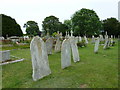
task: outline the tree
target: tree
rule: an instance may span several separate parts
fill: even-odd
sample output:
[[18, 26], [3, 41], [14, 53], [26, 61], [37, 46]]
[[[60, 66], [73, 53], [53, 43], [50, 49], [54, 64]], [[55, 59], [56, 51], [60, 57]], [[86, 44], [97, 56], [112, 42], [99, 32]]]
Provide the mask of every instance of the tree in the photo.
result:
[[66, 29], [67, 32], [68, 30], [69, 34], [72, 28], [72, 21], [70, 20], [64, 20], [64, 24], [66, 25], [67, 28]]
[[26, 30], [27, 35], [33, 36], [38, 35], [40, 34], [39, 27], [38, 28], [38, 23], [37, 23], [34, 21], [27, 21], [27, 23], [25, 23], [23, 27], [27, 29]]
[[82, 9], [75, 12], [71, 18], [72, 22], [72, 28], [74, 32], [74, 35], [88, 35], [88, 36], [92, 35], [99, 34], [102, 27], [102, 25], [101, 21], [100, 21], [98, 16], [95, 11], [88, 9], [82, 8]]
[[14, 20], [16, 19], [14, 19], [9, 16], [2, 14], [0, 14], [0, 15], [2, 18], [1, 17], [2, 21], [2, 36], [6, 38], [6, 36], [23, 36], [23, 33], [21, 29], [19, 24], [16, 24], [18, 23]]
[[61, 23], [60, 21], [59, 23], [59, 18], [58, 18], [54, 16], [48, 16], [50, 17], [46, 17], [44, 20], [43, 22], [42, 20], [43, 25], [42, 23], [42, 28], [45, 34], [47, 34], [47, 32], [51, 35], [55, 32], [60, 31]]
[[108, 18], [104, 20], [103, 21], [104, 34], [107, 30], [108, 35], [113, 35], [118, 36], [120, 33], [120, 23], [116, 18], [110, 17], [112, 18]]

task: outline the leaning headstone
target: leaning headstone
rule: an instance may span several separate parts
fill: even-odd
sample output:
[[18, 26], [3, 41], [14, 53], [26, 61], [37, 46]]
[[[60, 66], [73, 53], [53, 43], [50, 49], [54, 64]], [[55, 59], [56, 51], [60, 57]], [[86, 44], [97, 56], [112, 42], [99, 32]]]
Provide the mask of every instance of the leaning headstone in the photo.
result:
[[71, 50], [70, 43], [69, 39], [65, 39], [62, 44], [61, 51], [61, 65], [62, 69], [63, 69], [71, 65]]
[[106, 36], [105, 41], [105, 43], [103, 49], [107, 49], [108, 47], [109, 40]]
[[98, 53], [99, 45], [99, 41], [100, 43], [99, 36], [95, 42], [94, 53]]
[[30, 45], [31, 54], [32, 62], [33, 73], [32, 76], [34, 81], [36, 81], [50, 74], [51, 74], [51, 69], [50, 71], [49, 65], [47, 51], [46, 46], [44, 42], [40, 37], [37, 36], [33, 38]]
[[56, 42], [55, 48], [55, 52], [60, 52], [61, 50], [61, 40], [60, 42], [59, 37]]
[[48, 54], [52, 54], [53, 42], [53, 38], [48, 38], [46, 41], [47, 52]]
[[74, 62], [80, 61], [80, 59], [78, 49], [75, 38], [73, 37], [71, 37], [70, 40], [70, 42], [72, 50], [72, 54]]
[[84, 36], [85, 43], [88, 44], [88, 41], [86, 36]]

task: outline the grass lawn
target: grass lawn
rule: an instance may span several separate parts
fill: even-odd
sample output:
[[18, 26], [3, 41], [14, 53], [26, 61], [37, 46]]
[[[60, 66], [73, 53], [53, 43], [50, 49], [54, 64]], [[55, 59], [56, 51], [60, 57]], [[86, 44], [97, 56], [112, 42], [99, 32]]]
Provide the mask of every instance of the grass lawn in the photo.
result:
[[37, 81], [36, 82], [32, 80], [32, 69], [31, 60], [30, 49], [28, 48], [20, 49], [11, 51], [11, 55], [22, 58], [25, 58], [25, 60], [21, 62], [11, 64], [2, 66], [3, 71], [2, 76], [3, 76], [2, 80], [3, 82], [2, 84], [3, 88], [83, 88], [118, 88], [118, 42], [117, 44], [109, 49], [105, 50], [103, 50], [103, 46], [101, 46], [100, 45], [98, 54], [96, 54], [92, 51], [94, 51], [94, 45], [90, 44], [88, 44], [88, 46], [84, 48], [79, 48], [80, 62], [74, 63], [73, 60], [71, 66], [65, 69], [61, 69], [61, 57], [60, 53], [54, 53], [53, 55], [49, 55], [49, 62], [52, 73], [52, 74]]

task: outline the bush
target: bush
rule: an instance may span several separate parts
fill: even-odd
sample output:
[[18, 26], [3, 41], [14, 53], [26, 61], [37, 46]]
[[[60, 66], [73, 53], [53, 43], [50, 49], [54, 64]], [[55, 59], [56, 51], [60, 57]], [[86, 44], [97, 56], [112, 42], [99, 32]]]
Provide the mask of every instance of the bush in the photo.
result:
[[80, 41], [82, 42], [78, 42], [77, 45], [79, 47], [86, 47], [85, 41]]

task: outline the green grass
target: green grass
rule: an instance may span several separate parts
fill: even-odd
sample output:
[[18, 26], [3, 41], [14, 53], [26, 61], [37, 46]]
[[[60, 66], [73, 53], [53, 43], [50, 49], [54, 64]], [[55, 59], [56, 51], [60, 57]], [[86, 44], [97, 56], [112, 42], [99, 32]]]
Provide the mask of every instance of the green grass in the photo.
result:
[[61, 57], [60, 53], [54, 53], [53, 55], [49, 55], [49, 62], [52, 73], [52, 74], [39, 80], [35, 82], [32, 79], [32, 69], [30, 52], [29, 48], [24, 49], [20, 49], [11, 51], [11, 55], [13, 55], [21, 58], [25, 58], [25, 61], [20, 62], [7, 65], [5, 65], [2, 67], [3, 71], [3, 79], [2, 77], [3, 83], [3, 88], [80, 88], [81, 85], [86, 85], [85, 88], [118, 88], [118, 45], [114, 46], [109, 49], [105, 50], [103, 50], [103, 46], [100, 46], [98, 54], [95, 54], [93, 48], [94, 50], [94, 45], [90, 44], [87, 47], [83, 48], [79, 48], [80, 60], [81, 58], [80, 62], [74, 63], [73, 60], [71, 66], [65, 69], [61, 69]]

